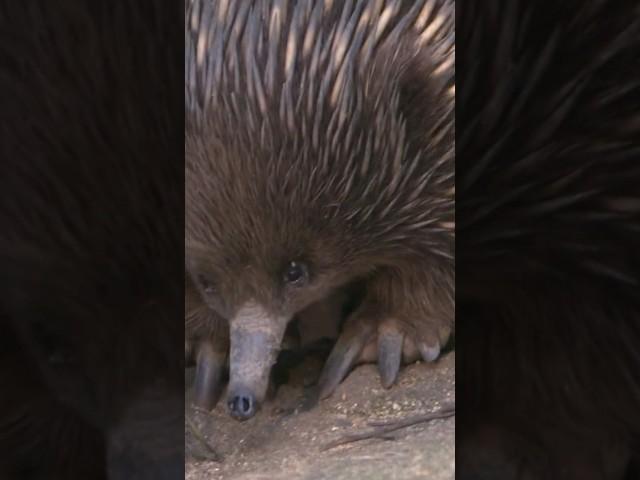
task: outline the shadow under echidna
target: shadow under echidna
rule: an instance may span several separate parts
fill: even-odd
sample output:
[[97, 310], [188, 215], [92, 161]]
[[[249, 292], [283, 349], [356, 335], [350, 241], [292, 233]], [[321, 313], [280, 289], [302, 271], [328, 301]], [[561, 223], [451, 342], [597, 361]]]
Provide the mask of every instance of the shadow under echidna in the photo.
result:
[[[320, 397], [329, 396], [357, 362], [377, 361], [384, 387], [393, 385], [402, 361], [434, 361], [453, 332], [454, 317], [454, 2], [447, 0], [368, 1], [344, 2], [268, 1], [226, 2], [194, 0], [187, 2], [185, 68], [186, 267], [201, 302], [199, 327], [187, 321], [187, 337], [197, 338], [196, 399], [209, 408], [214, 402], [221, 373], [229, 362], [228, 404], [232, 415], [241, 420], [253, 417], [265, 395], [270, 371], [290, 320], [340, 289], [362, 281], [365, 292], [362, 302], [345, 322], [320, 378]], [[335, 318], [319, 319], [313, 321], [337, 322]]]

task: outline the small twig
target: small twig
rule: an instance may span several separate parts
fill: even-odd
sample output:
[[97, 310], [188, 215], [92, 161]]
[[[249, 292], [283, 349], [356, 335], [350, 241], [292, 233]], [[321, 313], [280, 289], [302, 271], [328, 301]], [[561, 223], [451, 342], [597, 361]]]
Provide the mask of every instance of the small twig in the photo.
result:
[[207, 453], [202, 455], [203, 459], [219, 462], [221, 461], [221, 457], [219, 455], [213, 447], [207, 440], [200, 430], [195, 424], [191, 418], [187, 414], [186, 416], [187, 423], [192, 434], [197, 441], [206, 449]]
[[455, 415], [455, 405], [450, 405], [442, 408], [438, 411], [406, 419], [383, 422], [370, 422], [369, 425], [375, 428], [366, 432], [363, 432], [347, 435], [326, 444], [320, 450], [325, 451], [343, 445], [373, 438], [389, 440], [394, 438], [389, 436], [389, 433], [404, 428], [437, 419], [449, 418]]
[[389, 427], [388, 431], [392, 431], [437, 419], [448, 418], [455, 415], [455, 405], [447, 405], [435, 412], [420, 415], [411, 418], [405, 419], [386, 421], [379, 421], [369, 422], [369, 426], [376, 427]]

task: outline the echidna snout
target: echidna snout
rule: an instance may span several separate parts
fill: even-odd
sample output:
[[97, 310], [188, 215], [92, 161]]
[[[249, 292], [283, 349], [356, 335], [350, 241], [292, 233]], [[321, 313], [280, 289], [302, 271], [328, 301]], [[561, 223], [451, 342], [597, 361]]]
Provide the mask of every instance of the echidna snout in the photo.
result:
[[269, 384], [271, 368], [275, 362], [285, 331], [289, 317], [279, 318], [270, 313], [260, 305], [252, 302], [239, 309], [230, 322], [230, 383], [228, 389], [228, 402], [230, 414], [236, 419], [245, 420], [252, 417], [257, 411], [266, 394]]

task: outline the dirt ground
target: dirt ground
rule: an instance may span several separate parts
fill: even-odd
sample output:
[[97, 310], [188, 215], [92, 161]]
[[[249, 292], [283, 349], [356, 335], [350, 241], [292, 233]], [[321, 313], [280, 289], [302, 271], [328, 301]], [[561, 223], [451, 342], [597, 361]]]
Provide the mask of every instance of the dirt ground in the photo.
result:
[[411, 480], [416, 479], [445, 480], [454, 479], [455, 440], [455, 417], [434, 420], [398, 430], [383, 439], [374, 438], [325, 449], [327, 444], [345, 435], [372, 430], [368, 422], [415, 417], [455, 403], [455, 353], [451, 351], [434, 364], [417, 363], [404, 368], [395, 387], [389, 390], [381, 388], [375, 365], [367, 365], [356, 368], [331, 397], [318, 403], [314, 402], [314, 386], [306, 387], [317, 375], [321, 363], [310, 359], [292, 371], [287, 383], [279, 387], [274, 398], [267, 401], [255, 418], [241, 424], [228, 416], [223, 400], [210, 414], [189, 408], [190, 390], [186, 392], [187, 413], [204, 436], [223, 458], [221, 463], [204, 460], [200, 452], [206, 451], [185, 427], [187, 453], [186, 480], [277, 480], [292, 479], [309, 480], [394, 479]]

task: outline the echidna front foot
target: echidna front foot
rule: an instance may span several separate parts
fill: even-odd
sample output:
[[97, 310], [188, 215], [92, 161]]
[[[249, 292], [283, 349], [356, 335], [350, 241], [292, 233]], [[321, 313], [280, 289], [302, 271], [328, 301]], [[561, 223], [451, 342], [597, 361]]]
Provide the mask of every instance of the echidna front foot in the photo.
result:
[[228, 323], [208, 307], [192, 280], [189, 274], [185, 271], [185, 362], [187, 366], [195, 363], [196, 367], [193, 392], [193, 406], [209, 411], [214, 408], [222, 392], [224, 380], [227, 375], [228, 367], [229, 338]]
[[405, 314], [391, 314], [377, 302], [367, 300], [348, 320], [325, 365], [319, 381], [320, 389], [320, 398], [328, 398], [356, 365], [364, 363], [377, 363], [383, 388], [390, 388], [396, 381], [401, 365], [411, 363], [421, 359], [426, 362], [432, 362], [439, 357], [442, 345], [448, 337], [450, 331], [437, 323], [421, 319], [416, 322], [415, 317]]
[[223, 386], [223, 378], [227, 368], [227, 349], [225, 345], [218, 344], [209, 340], [205, 340], [198, 345], [196, 357], [196, 370], [194, 384], [194, 393], [193, 402], [194, 406], [208, 411], [214, 408], [222, 392]]

